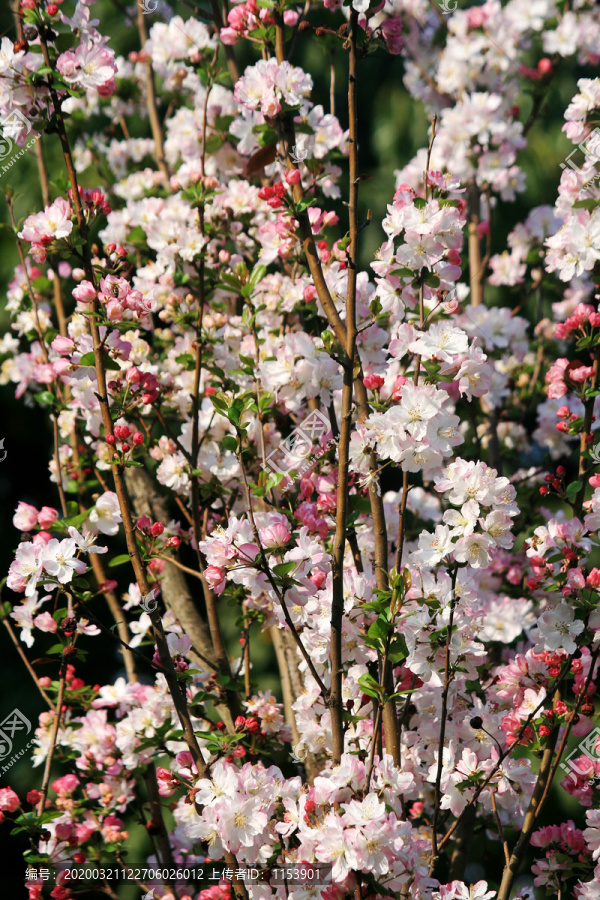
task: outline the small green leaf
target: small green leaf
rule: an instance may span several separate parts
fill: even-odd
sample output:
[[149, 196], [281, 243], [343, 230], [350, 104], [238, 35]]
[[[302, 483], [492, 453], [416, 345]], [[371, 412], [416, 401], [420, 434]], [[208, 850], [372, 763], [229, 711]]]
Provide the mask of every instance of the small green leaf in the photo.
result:
[[108, 568], [113, 568], [121, 565], [127, 562], [130, 562], [130, 558], [128, 554], [121, 554], [112, 559], [108, 564]]
[[376, 680], [368, 672], [359, 677], [358, 682], [359, 686], [364, 693], [371, 697], [376, 698], [382, 693], [382, 689]]
[[234, 453], [238, 451], [238, 442], [236, 438], [230, 435], [225, 435], [221, 442], [222, 446], [227, 450]]
[[572, 499], [579, 493], [583, 486], [583, 483], [579, 481], [572, 483], [568, 485], [566, 491], [566, 495], [568, 499]]

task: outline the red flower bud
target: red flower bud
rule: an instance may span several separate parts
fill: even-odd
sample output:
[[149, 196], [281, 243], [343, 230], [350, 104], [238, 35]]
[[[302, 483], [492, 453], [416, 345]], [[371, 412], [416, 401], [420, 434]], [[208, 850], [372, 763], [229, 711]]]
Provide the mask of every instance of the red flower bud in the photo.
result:
[[155, 522], [151, 527], [150, 531], [153, 536], [157, 537], [163, 534], [164, 530], [164, 525], [159, 522]]
[[136, 446], [140, 446], [144, 443], [144, 439], [145, 441], [143, 434], [140, 432], [135, 432], [133, 435], [133, 444]]

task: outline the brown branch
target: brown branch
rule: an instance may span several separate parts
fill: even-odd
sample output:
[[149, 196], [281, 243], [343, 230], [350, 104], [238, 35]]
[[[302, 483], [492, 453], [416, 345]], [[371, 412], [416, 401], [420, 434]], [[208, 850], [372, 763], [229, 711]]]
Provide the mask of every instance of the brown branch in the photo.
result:
[[41, 686], [38, 678], [21, 645], [19, 640], [16, 635], [8, 618], [4, 617], [2, 621], [9, 634], [11, 640], [23, 662], [35, 683], [44, 700], [52, 711], [56, 709], [52, 701]]
[[480, 221], [480, 200], [478, 187], [473, 179], [469, 187], [469, 206], [468, 249], [470, 280], [471, 306], [479, 306], [483, 301], [482, 266], [479, 238], [477, 234], [477, 227]]
[[37, 809], [38, 818], [43, 813], [48, 792], [53, 759], [56, 748], [56, 744], [62, 711], [66, 681], [66, 657], [62, 657], [59, 680], [59, 688], [52, 727], [51, 736], [48, 752], [46, 759], [40, 798]]
[[455, 566], [452, 575], [450, 613], [447, 629], [445, 652], [445, 668], [444, 685], [442, 693], [442, 701], [440, 731], [438, 746], [438, 755], [437, 768], [434, 791], [434, 813], [432, 827], [432, 856], [430, 866], [430, 876], [433, 871], [438, 858], [437, 828], [440, 810], [441, 790], [441, 781], [443, 766], [443, 752], [445, 741], [445, 734], [448, 710], [448, 702], [449, 690], [453, 675], [450, 664], [450, 649], [456, 602], [456, 580], [459, 566]]
[[[146, 106], [152, 133], [157, 164], [160, 170], [164, 175], [168, 186], [170, 176], [164, 154], [164, 146], [162, 128], [158, 115], [154, 74], [151, 59], [146, 59], [144, 63], [146, 74]], [[136, 22], [142, 51], [148, 39], [144, 7], [138, 2], [137, 7], [137, 17]]]

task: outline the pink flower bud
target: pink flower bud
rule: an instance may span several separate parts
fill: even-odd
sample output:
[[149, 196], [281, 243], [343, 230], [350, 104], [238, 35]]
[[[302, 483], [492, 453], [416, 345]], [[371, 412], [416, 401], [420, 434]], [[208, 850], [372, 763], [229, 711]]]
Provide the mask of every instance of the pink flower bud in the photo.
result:
[[402, 387], [405, 384], [407, 379], [403, 376], [398, 375], [396, 378], [392, 395], [392, 399], [396, 400], [400, 400]]
[[19, 796], [9, 787], [0, 789], [0, 810], [13, 813], [20, 805]]
[[364, 376], [363, 381], [365, 388], [372, 391], [379, 390], [383, 386], [384, 382], [384, 378], [378, 375], [372, 374], [368, 374]]
[[325, 582], [327, 577], [325, 572], [321, 570], [317, 570], [309, 576], [309, 580], [314, 584], [317, 589], [320, 589]]
[[589, 573], [586, 580], [588, 586], [595, 588], [600, 588], [600, 569], [594, 567]]
[[40, 511], [38, 517], [38, 524], [43, 528], [49, 528], [56, 519], [58, 519], [58, 512], [56, 509], [45, 506]]
[[221, 594], [225, 588], [226, 582], [225, 577], [227, 572], [223, 568], [211, 565], [209, 565], [204, 572], [204, 578], [213, 592], [217, 594]]
[[553, 67], [550, 59], [546, 58], [541, 58], [538, 63], [538, 71], [542, 74], [549, 74], [553, 71]]
[[132, 439], [135, 446], [140, 446], [145, 443], [144, 442], [144, 435], [140, 432], [135, 432]]
[[75, 343], [71, 338], [61, 335], [59, 335], [52, 341], [51, 346], [53, 350], [62, 355], [67, 355], [72, 353], [75, 348]]
[[300, 183], [301, 179], [301, 175], [299, 169], [292, 169], [286, 173], [285, 178], [288, 185], [295, 185]]
[[131, 366], [127, 371], [125, 376], [128, 383], [133, 384], [139, 383], [142, 377], [140, 371], [136, 366]]
[[38, 510], [33, 506], [22, 501], [18, 503], [17, 509], [13, 518], [13, 525], [18, 529], [22, 531], [29, 531], [37, 525], [38, 521]]
[[86, 280], [80, 283], [72, 292], [73, 296], [78, 302], [88, 304], [92, 302], [96, 297], [96, 291], [92, 284]]
[[277, 523], [260, 529], [259, 533], [262, 545], [267, 548], [272, 548], [282, 546], [290, 539], [291, 535], [287, 527], [282, 523]]
[[157, 537], [163, 534], [164, 530], [164, 525], [159, 522], [155, 522], [151, 527], [150, 531], [153, 536]]

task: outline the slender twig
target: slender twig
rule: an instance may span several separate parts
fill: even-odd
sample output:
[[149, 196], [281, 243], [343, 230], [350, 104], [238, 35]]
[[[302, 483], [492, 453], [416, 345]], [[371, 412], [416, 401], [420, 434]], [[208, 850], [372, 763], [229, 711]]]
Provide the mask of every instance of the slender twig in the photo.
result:
[[356, 83], [357, 75], [357, 42], [358, 12], [352, 11], [350, 16], [349, 33], [350, 64], [348, 90], [350, 162], [349, 169], [350, 182], [348, 207], [349, 219], [349, 244], [347, 250], [347, 264], [348, 268], [346, 310], [346, 353], [343, 376], [342, 401], [338, 447], [338, 460], [336, 526], [334, 539], [330, 647], [331, 687], [329, 702], [332, 730], [332, 762], [339, 765], [344, 748], [343, 711], [343, 674], [342, 633], [344, 609], [344, 585], [343, 580], [348, 506], [349, 450], [352, 426], [353, 370], [351, 362], [354, 358], [356, 341], [356, 303], [358, 236], [358, 152]]
[[67, 665], [66, 658], [63, 658], [61, 662], [59, 681], [59, 688], [52, 726], [48, 752], [46, 759], [44, 772], [37, 812], [38, 818], [43, 813], [48, 792], [51, 774], [51, 770], [54, 756], [61, 717], [66, 683], [66, 670]]
[[438, 755], [437, 768], [434, 791], [434, 813], [432, 825], [432, 855], [430, 867], [430, 874], [432, 873], [438, 856], [437, 829], [440, 810], [441, 790], [441, 781], [443, 766], [443, 755], [448, 709], [448, 700], [450, 685], [453, 677], [453, 673], [450, 663], [450, 651], [456, 604], [456, 580], [459, 566], [455, 566], [452, 573], [450, 610], [450, 614], [447, 629], [445, 652], [445, 661], [444, 684], [442, 694], [441, 719], [438, 746]]
[[507, 842], [504, 833], [501, 821], [498, 814], [495, 796], [495, 791], [490, 791], [490, 795], [493, 812], [498, 830], [499, 836], [502, 843], [506, 864], [510, 865], [510, 854]]
[[[448, 830], [439, 843], [438, 852], [444, 847], [451, 837], [462, 820], [467, 810], [474, 806], [482, 792], [486, 789], [501, 767], [505, 759], [509, 757], [518, 746], [521, 739], [544, 705], [546, 697], [543, 698], [524, 720], [515, 736], [515, 741], [500, 754], [494, 766], [483, 781], [475, 790], [466, 806]], [[570, 669], [574, 657], [571, 655], [566, 661], [555, 683], [555, 691], [560, 688]]]
[[44, 700], [52, 711], [56, 708], [52, 701], [41, 686], [38, 677], [26, 656], [8, 618], [4, 617], [2, 621], [9, 634], [10, 638], [23, 662], [35, 683]]
[[252, 496], [249, 487], [242, 455], [241, 433], [238, 428], [238, 436], [239, 446], [238, 457], [244, 486], [249, 518], [254, 538], [258, 548], [264, 572], [281, 605], [284, 617], [297, 645], [305, 660], [313, 677], [318, 685], [327, 704], [329, 697], [329, 692], [319, 675], [310, 656], [307, 651], [291, 618], [285, 602], [284, 594], [280, 590], [274, 579], [270, 569], [264, 548], [262, 544], [256, 523], [253, 510]]

